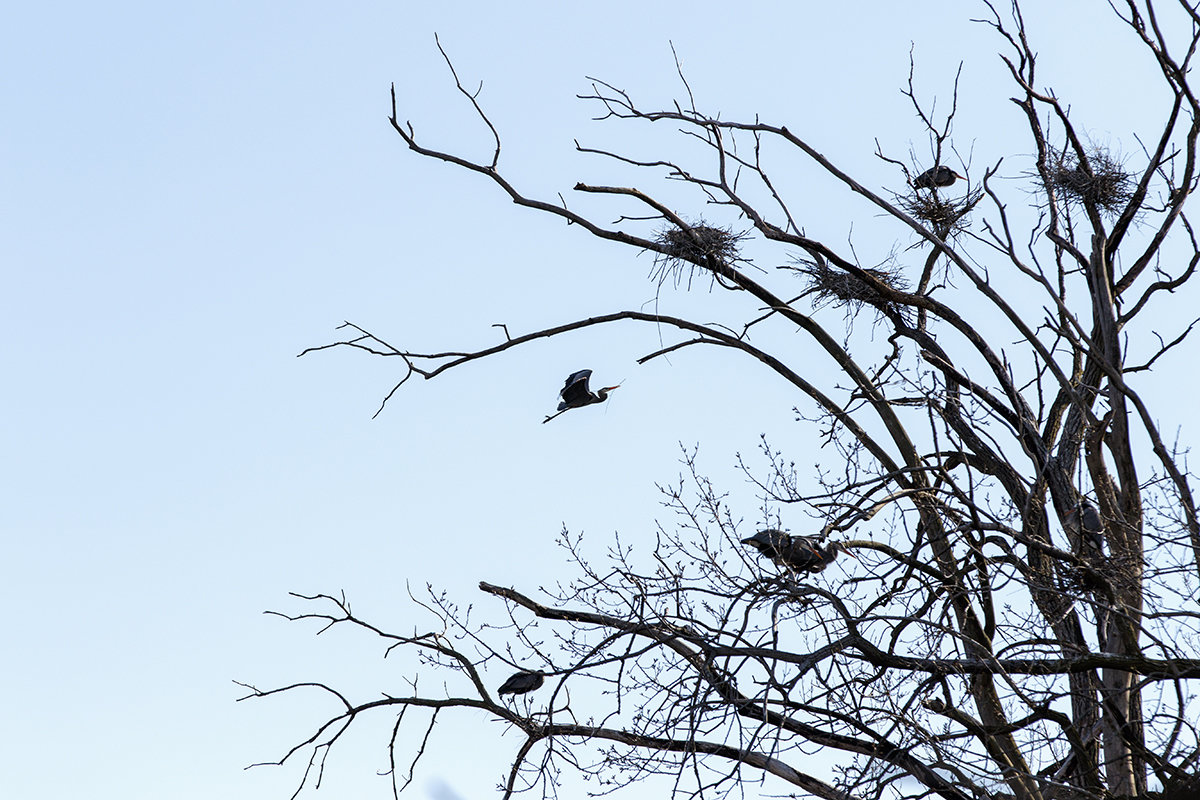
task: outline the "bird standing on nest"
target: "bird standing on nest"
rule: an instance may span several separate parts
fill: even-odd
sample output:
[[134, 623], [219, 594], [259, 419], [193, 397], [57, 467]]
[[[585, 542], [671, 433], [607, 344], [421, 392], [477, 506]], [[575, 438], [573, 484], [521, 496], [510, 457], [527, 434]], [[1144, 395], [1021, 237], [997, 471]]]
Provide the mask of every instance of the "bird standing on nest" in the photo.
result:
[[965, 176], [960, 175], [948, 167], [939, 165], [922, 173], [911, 183], [915, 189], [931, 189], [948, 187], [960, 179], [966, 180]]

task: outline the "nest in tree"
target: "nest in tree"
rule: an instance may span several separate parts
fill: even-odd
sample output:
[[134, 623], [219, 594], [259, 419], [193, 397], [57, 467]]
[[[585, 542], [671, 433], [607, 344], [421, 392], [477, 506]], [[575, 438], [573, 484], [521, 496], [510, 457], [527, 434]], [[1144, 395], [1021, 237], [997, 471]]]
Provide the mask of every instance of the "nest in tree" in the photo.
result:
[[1117, 213], [1125, 207], [1134, 194], [1134, 183], [1120, 158], [1105, 148], [1094, 146], [1086, 154], [1086, 159], [1083, 163], [1074, 151], [1065, 150], [1051, 153], [1047, 159], [1046, 174], [1050, 189], [1062, 200], [1079, 205], [1091, 205], [1105, 213]]
[[[671, 226], [660, 231], [655, 235], [655, 241], [664, 248], [656, 253], [651, 277], [661, 285], [670, 277], [677, 287], [686, 275], [689, 286], [697, 268], [709, 270], [713, 261], [722, 266], [728, 266], [740, 260], [739, 245], [746, 237], [746, 232], [735, 232], [730, 228], [724, 228], [707, 225], [702, 221], [687, 228]], [[714, 281], [717, 276], [713, 273]]]
[[1062, 589], [1066, 593], [1073, 596], [1083, 596], [1088, 593], [1098, 593], [1103, 596], [1106, 588], [1110, 594], [1112, 590], [1106, 586], [1107, 581], [1104, 576], [1104, 565], [1100, 558], [1082, 565], [1066, 565], [1061, 572]]
[[[834, 268], [824, 261], [801, 260], [795, 268], [807, 278], [810, 292], [816, 295], [815, 306], [830, 304], [844, 306], [856, 313], [865, 304], [883, 311], [903, 313], [906, 308], [889, 300], [881, 289], [875, 284], [850, 272]], [[902, 276], [898, 267], [887, 269], [863, 269], [862, 271], [886, 287], [901, 292], [909, 291], [909, 284]]]
[[966, 227], [967, 215], [982, 197], [982, 189], [976, 189], [957, 199], [942, 196], [938, 191], [917, 191], [898, 197], [898, 203], [905, 212], [925, 223], [944, 241]]
[[1079, 563], [1065, 565], [1061, 572], [1063, 590], [1068, 593], [1079, 596], [1090, 593], [1096, 598], [1110, 603], [1115, 602], [1114, 591], [1124, 578], [1137, 573], [1141, 566], [1128, 557], [1121, 557], [1110, 555], [1080, 555]]

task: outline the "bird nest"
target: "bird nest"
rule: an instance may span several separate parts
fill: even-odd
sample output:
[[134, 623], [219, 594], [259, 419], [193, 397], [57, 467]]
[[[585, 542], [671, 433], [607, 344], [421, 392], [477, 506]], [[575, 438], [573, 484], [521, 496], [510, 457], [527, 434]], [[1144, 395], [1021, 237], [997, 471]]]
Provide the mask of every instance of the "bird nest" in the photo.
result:
[[736, 232], [732, 229], [707, 225], [703, 220], [686, 228], [671, 226], [657, 232], [654, 240], [663, 249], [656, 251], [653, 268], [650, 277], [660, 285], [671, 279], [677, 288], [686, 277], [688, 288], [697, 269], [710, 270], [713, 262], [722, 266], [727, 266], [740, 260], [739, 245], [748, 235], [744, 232]]
[[1103, 212], [1111, 214], [1120, 212], [1132, 198], [1135, 184], [1120, 158], [1105, 147], [1093, 146], [1086, 153], [1085, 163], [1073, 150], [1054, 151], [1047, 157], [1046, 176], [1048, 187], [1059, 198], [1078, 205], [1093, 206]]
[[936, 191], [917, 191], [898, 197], [898, 203], [907, 214], [927, 224], [941, 239], [945, 240], [965, 228], [968, 214], [982, 197], [982, 189], [977, 189], [958, 199], [954, 199], [942, 196]]
[[1092, 592], [1103, 591], [1106, 581], [1104, 575], [1104, 564], [1099, 560], [1078, 565], [1065, 565], [1060, 574], [1061, 587], [1064, 592], [1072, 596], [1080, 597]]
[[[817, 296], [813, 304], [818, 306], [831, 304], [845, 307], [856, 313], [863, 305], [869, 305], [882, 311], [901, 313], [906, 309], [892, 301], [873, 283], [850, 272], [834, 268], [823, 261], [800, 260], [795, 269], [807, 278], [810, 292]], [[907, 292], [910, 288], [908, 282], [903, 277], [898, 267], [886, 269], [863, 269], [862, 271], [887, 287], [900, 292]]]
[[1060, 572], [1063, 591], [1078, 596], [1090, 593], [1097, 599], [1114, 603], [1114, 593], [1123, 584], [1128, 584], [1141, 568], [1141, 562], [1127, 555], [1109, 555], [1079, 556], [1079, 563], [1065, 564]]

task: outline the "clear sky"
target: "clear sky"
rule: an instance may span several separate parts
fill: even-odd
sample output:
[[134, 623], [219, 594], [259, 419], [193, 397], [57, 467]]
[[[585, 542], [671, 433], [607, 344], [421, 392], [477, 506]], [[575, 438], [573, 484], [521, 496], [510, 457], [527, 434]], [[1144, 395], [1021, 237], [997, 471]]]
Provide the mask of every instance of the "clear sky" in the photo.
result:
[[[387, 123], [389, 85], [395, 81], [402, 114], [430, 145], [484, 157], [490, 142], [456, 94], [433, 41], [436, 31], [467, 84], [485, 83], [481, 97], [505, 140], [501, 167], [530, 195], [568, 194], [576, 181], [617, 183], [608, 163], [575, 153], [571, 140], [663, 157], [671, 132], [589, 121], [595, 110], [575, 98], [595, 75], [662, 106], [681, 93], [670, 52], [673, 41], [702, 110], [786, 124], [872, 187], [898, 186], [900, 174], [873, 157], [876, 139], [894, 156], [928, 158], [928, 145], [901, 92], [913, 46], [920, 91], [948, 97], [957, 63], [965, 61], [956, 144], [974, 157], [973, 175], [1005, 155], [1008, 176], [1027, 168], [1029, 151], [989, 33], [973, 3], [606, 3], [602, 9], [557, 3], [20, 3], [7, 8], [0, 36], [0, 358], [5, 378], [0, 410], [0, 594], [6, 619], [0, 679], [8, 690], [0, 742], [0, 795], [10, 798], [289, 798], [298, 770], [242, 767], [279, 756], [329, 708], [300, 698], [238, 704], [235, 679], [265, 687], [325, 677], [367, 695], [398, 685], [376, 646], [263, 617], [263, 609], [300, 610], [286, 592], [346, 592], [361, 614], [402, 631], [415, 624], [404, 590], [430, 583], [479, 604], [478, 580], [535, 590], [560, 578], [566, 560], [552, 542], [564, 523], [602, 546], [614, 532], [648, 543], [662, 511], [654, 485], [676, 478], [681, 444], [693, 446], [752, 526], [759, 506], [733, 465], [766, 431], [801, 465], [817, 461], [816, 443], [790, 411], [797, 400], [758, 370], [720, 353], [686, 351], [639, 368], [634, 360], [659, 347], [657, 331], [628, 325], [547, 342], [405, 387], [377, 420], [371, 414], [399, 374], [397, 365], [346, 351], [295, 357], [349, 319], [398, 344], [424, 349], [476, 348], [499, 340], [495, 322], [517, 332], [655, 301], [649, 259], [511, 205], [487, 181], [411, 155]], [[1079, 23], [1107, 6], [1076, 0], [1030, 20], [1046, 76], [1101, 139], [1131, 151], [1159, 119], [1141, 107], [1139, 70], [1108, 26]], [[455, 723], [474, 754], [470, 765], [441, 753], [416, 780], [415, 797], [486, 797], [518, 740], [463, 714]], [[889, 252], [898, 234], [871, 240], [875, 212], [804, 166], [815, 200], [804, 205], [810, 233]], [[326, 796], [386, 797], [382, 730], [349, 738], [333, 756]], [[604, 383], [626, 381], [611, 403], [540, 425], [567, 373], [587, 367]], [[664, 291], [661, 307], [700, 315], [729, 297]], [[569, 197], [607, 223], [617, 207]], [[694, 203], [677, 209], [692, 218], [706, 211]]]

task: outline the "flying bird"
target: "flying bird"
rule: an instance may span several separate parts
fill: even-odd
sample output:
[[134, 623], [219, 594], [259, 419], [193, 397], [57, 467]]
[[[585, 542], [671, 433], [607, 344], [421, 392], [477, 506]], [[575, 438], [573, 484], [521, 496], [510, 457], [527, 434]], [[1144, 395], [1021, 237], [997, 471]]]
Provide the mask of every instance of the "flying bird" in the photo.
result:
[[553, 419], [568, 410], [606, 401], [609, 392], [613, 391], [620, 386], [605, 387], [594, 393], [590, 391], [588, 385], [592, 370], [586, 369], [571, 374], [566, 380], [560, 394], [562, 399], [557, 408], [557, 413], [546, 417], [543, 424]]
[[958, 179], [966, 180], [964, 176], [960, 175], [945, 165], [933, 167], [922, 173], [914, 180], [912, 185], [916, 189], [931, 189], [950, 186]]
[[542, 686], [544, 682], [544, 675], [539, 671], [519, 672], [509, 677], [497, 690], [498, 694], [523, 694], [534, 691]]
[[766, 529], [740, 542], [752, 546], [762, 555], [779, 564], [800, 572], [818, 573], [822, 571], [843, 552], [856, 559], [859, 557], [851, 551], [842, 542], [832, 542], [827, 545], [822, 545], [810, 537], [790, 535], [776, 529]]

